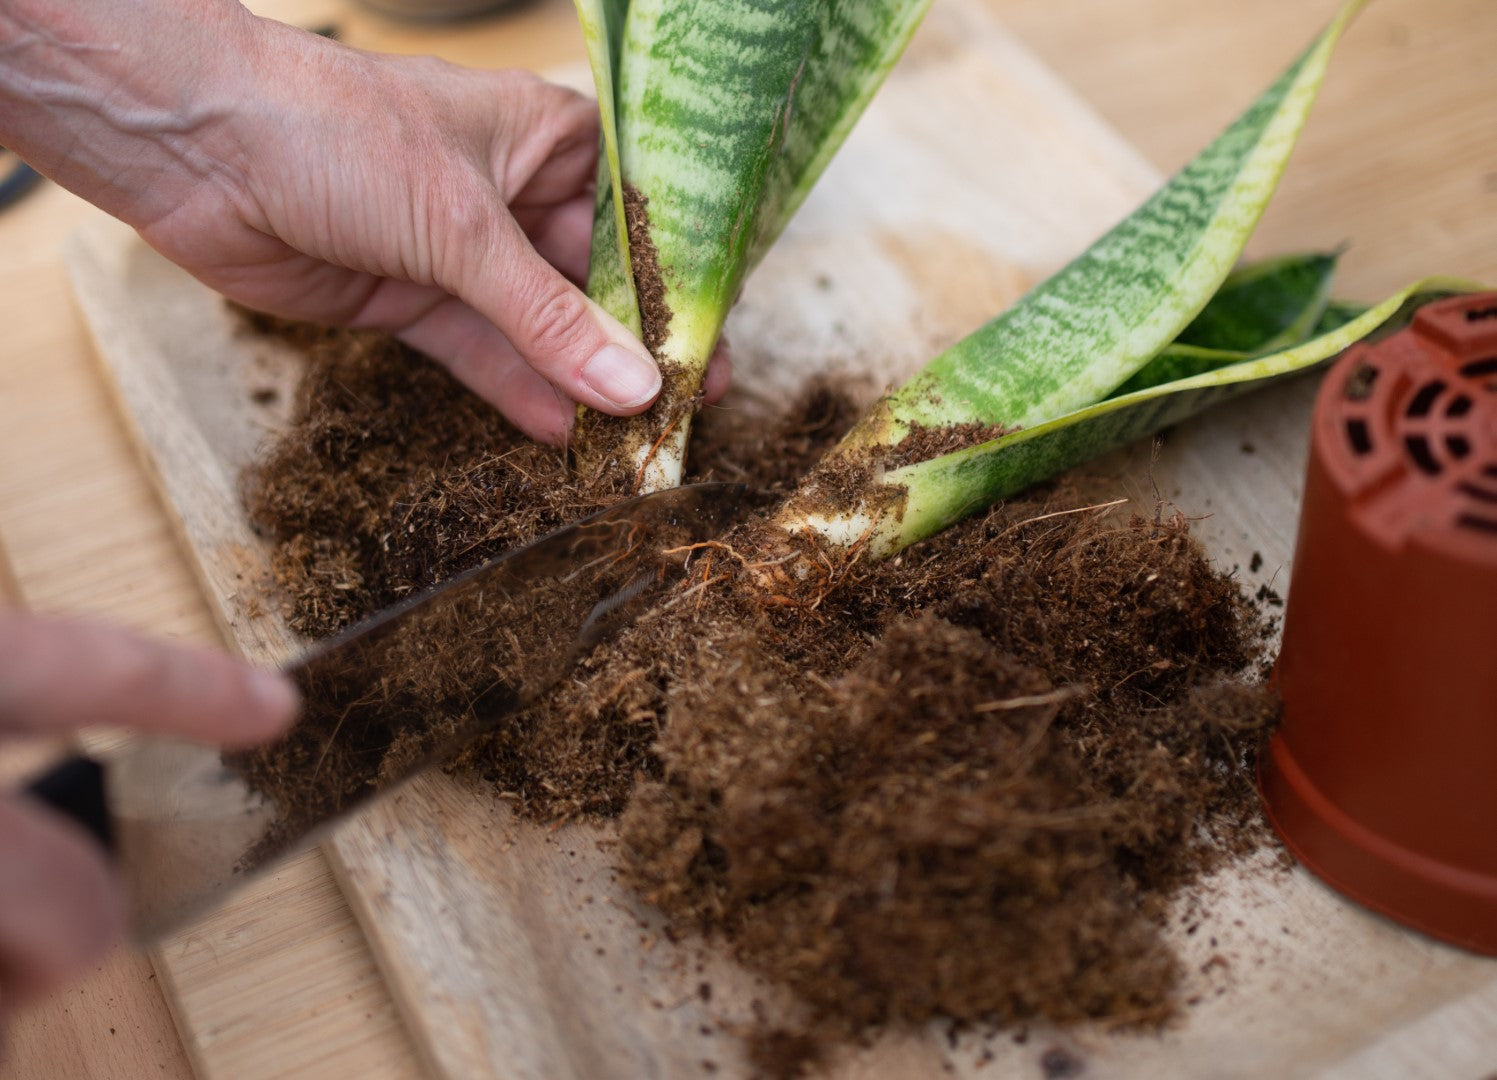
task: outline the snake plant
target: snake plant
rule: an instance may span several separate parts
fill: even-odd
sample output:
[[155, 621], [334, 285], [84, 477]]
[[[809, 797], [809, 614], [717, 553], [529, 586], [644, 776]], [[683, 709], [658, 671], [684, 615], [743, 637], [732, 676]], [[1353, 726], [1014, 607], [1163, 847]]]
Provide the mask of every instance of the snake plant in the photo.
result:
[[[883, 473], [879, 488], [899, 494], [893, 504], [886, 504], [876, 519], [824, 519], [817, 530], [847, 539], [854, 529], [868, 535], [872, 552], [891, 554], [1006, 496], [1111, 449], [1153, 433], [1236, 396], [1315, 367], [1380, 329], [1402, 325], [1414, 308], [1433, 299], [1479, 288], [1477, 283], [1432, 277], [1401, 290], [1337, 329], [1267, 356], [1238, 360], [1198, 374], [1113, 397], [966, 449]], [[781, 527], [796, 529], [794, 510], [781, 517]]]
[[[1350, 0], [1326, 29], [1232, 125], [1138, 209], [1069, 264], [1004, 312], [932, 360], [917, 376], [880, 401], [777, 514], [775, 524], [787, 533], [812, 535], [833, 546], [886, 556], [1007, 495], [1114, 446], [1150, 433], [1232, 396], [1317, 365], [1395, 317], [1417, 295], [1472, 287], [1468, 282], [1423, 282], [1367, 309], [1326, 301], [1333, 256], [1298, 257], [1231, 272], [1278, 181], [1320, 87], [1333, 47], [1365, 0]], [[920, 460], [918, 448], [942, 445], [942, 433], [964, 448]], [[849, 491], [847, 475], [867, 477]]]
[[582, 412], [573, 438], [581, 474], [628, 476], [641, 491], [678, 484], [696, 395], [726, 316], [744, 278], [787, 224], [912, 36], [931, 0], [576, 0], [598, 95], [602, 135], [588, 292], [599, 304], [641, 336], [661, 366], [664, 384], [660, 400], [642, 416], [623, 421]]

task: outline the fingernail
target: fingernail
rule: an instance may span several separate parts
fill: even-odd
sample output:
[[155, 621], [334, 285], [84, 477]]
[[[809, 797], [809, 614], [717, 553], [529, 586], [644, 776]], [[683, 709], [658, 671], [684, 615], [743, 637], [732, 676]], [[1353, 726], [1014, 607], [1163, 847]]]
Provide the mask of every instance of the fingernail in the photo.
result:
[[660, 374], [654, 363], [617, 344], [610, 344], [595, 353], [583, 367], [581, 373], [583, 381], [594, 391], [619, 408], [634, 408], [651, 400], [659, 393], [662, 383]]
[[270, 671], [255, 671], [250, 676], [249, 691], [264, 715], [275, 717], [282, 726], [293, 717], [300, 705], [300, 695], [285, 677]]

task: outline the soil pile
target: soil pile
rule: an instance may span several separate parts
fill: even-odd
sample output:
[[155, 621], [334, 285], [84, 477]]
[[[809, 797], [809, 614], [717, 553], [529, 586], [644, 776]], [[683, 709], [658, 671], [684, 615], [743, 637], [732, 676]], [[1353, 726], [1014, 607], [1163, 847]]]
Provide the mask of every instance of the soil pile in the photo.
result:
[[714, 633], [686, 630], [675, 641], [634, 644], [652, 628], [639, 627], [619, 647], [679, 651], [658, 748], [663, 778], [641, 781], [622, 821], [630, 879], [648, 898], [689, 925], [725, 934], [744, 963], [797, 990], [818, 1038], [936, 1017], [1161, 1022], [1173, 1013], [1178, 964], [1158, 931], [1176, 890], [1265, 839], [1251, 779], [1253, 749], [1277, 712], [1271, 695], [1232, 677], [1251, 657], [1252, 625], [1230, 582], [1212, 573], [1177, 522], [1158, 529], [1139, 521], [1119, 530], [1078, 516], [1025, 521], [1011, 506], [841, 588], [818, 618], [773, 612], [758, 622], [741, 598], [714, 611]]
[[308, 361], [293, 424], [245, 480], [251, 522], [278, 542], [273, 565], [291, 627], [312, 638], [324, 637], [366, 615], [595, 508], [557, 480], [566, 475], [563, 452], [527, 442], [488, 406], [459, 386], [448, 374], [382, 334], [328, 333], [259, 319], [258, 329], [280, 331], [307, 353]]
[[[1173, 1013], [1178, 964], [1160, 932], [1166, 908], [1184, 885], [1266, 839], [1251, 782], [1252, 754], [1276, 712], [1270, 695], [1238, 677], [1254, 658], [1261, 625], [1232, 580], [1211, 570], [1180, 519], [1115, 524], [1085, 506], [1101, 501], [1074, 483], [1004, 505], [884, 564], [845, 567], [814, 609], [785, 603], [754, 583], [752, 534], [738, 533], [693, 554], [694, 593], [646, 617], [596, 653], [548, 700], [468, 751], [459, 765], [497, 785], [528, 816], [620, 815], [627, 878], [682, 926], [723, 936], [743, 963], [794, 990], [806, 1007], [789, 1029], [766, 1030], [757, 1046], [767, 1071], [794, 1070], [826, 1039], [930, 1018], [1161, 1021]], [[527, 443], [434, 367], [383, 339], [337, 335], [306, 342], [312, 364], [297, 423], [249, 480], [254, 519], [277, 540], [276, 570], [294, 626], [316, 636], [597, 506], [570, 482], [562, 453]], [[845, 401], [823, 386], [772, 424], [720, 409], [702, 415], [691, 456], [694, 478], [749, 479], [773, 504], [854, 419]], [[384, 737], [400, 751], [445, 722], [438, 702], [407, 714]], [[266, 761], [256, 780], [273, 792], [285, 764]]]
[[[575, 485], [562, 451], [532, 443], [435, 365], [383, 335], [331, 332], [254, 317], [256, 329], [285, 337], [305, 352], [308, 362], [292, 424], [245, 479], [247, 503], [254, 526], [273, 540], [274, 599], [293, 628], [314, 640], [619, 498]], [[541, 819], [621, 812], [638, 774], [656, 771], [653, 720], [630, 711], [657, 691], [633, 672], [602, 707], [597, 690], [562, 689], [568, 704], [511, 717], [500, 732], [475, 744], [459, 763], [493, 783], [528, 816]], [[749, 511], [772, 507], [856, 418], [846, 399], [823, 387], [811, 389], [775, 423], [730, 409], [706, 409], [695, 424], [689, 480], [752, 480]], [[353, 799], [364, 785], [393, 772], [365, 752], [340, 763], [327, 753], [328, 740], [315, 723], [302, 723], [287, 738], [241, 761], [252, 782], [285, 804], [299, 786], [283, 782], [314, 766], [342, 799]], [[464, 722], [448, 703], [472, 699], [474, 687], [461, 685], [467, 661], [456, 659], [442, 670], [432, 670], [421, 703], [412, 695], [365, 729], [362, 742], [404, 763], [420, 756]], [[589, 680], [607, 652], [591, 657], [578, 678]], [[669, 657], [656, 657], [650, 677], [658, 681], [668, 670]], [[457, 658], [471, 655], [455, 641], [445, 650]]]

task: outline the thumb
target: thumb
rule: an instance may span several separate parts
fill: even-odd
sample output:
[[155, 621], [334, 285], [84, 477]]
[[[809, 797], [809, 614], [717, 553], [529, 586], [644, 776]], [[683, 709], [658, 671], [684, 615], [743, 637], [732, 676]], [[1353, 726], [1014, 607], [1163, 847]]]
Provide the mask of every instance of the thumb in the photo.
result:
[[[641, 342], [541, 257], [506, 210], [496, 214], [490, 243], [475, 245], [473, 257], [457, 259], [465, 278], [448, 287], [497, 326], [524, 360], [563, 392], [586, 407], [620, 416], [641, 412], [658, 396], [662, 383], [658, 367]], [[459, 237], [459, 243], [470, 243], [470, 238]]]

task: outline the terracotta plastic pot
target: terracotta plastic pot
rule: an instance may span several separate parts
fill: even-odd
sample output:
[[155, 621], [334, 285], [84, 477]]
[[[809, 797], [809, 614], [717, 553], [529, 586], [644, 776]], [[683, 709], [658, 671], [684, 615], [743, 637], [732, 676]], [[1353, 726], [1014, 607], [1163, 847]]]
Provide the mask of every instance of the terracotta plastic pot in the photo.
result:
[[1316, 404], [1308, 472], [1282, 647], [1275, 675], [1284, 704], [1283, 724], [1260, 762], [1260, 785], [1272, 823], [1300, 860], [1328, 883], [1361, 903], [1427, 933], [1482, 952], [1497, 953], [1497, 292], [1446, 300], [1421, 309], [1409, 329], [1344, 354], [1326, 377]]

